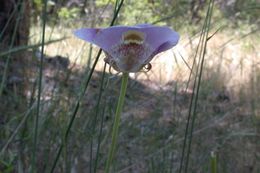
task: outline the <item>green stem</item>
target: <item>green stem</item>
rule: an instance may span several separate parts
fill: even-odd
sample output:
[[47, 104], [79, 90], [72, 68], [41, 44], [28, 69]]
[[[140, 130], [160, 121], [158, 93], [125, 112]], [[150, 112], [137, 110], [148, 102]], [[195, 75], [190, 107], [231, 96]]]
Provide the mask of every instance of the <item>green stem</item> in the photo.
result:
[[211, 164], [211, 173], [217, 173], [217, 158], [215, 153], [213, 151], [211, 154], [211, 160], [210, 160], [211, 162], [210, 166]]
[[124, 102], [124, 100], [126, 92], [128, 79], [128, 73], [123, 73], [121, 87], [120, 94], [116, 110], [116, 113], [113, 126], [112, 133], [112, 141], [109, 152], [108, 158], [106, 163], [105, 172], [105, 173], [109, 173], [111, 164], [112, 164], [114, 154], [115, 154], [116, 143], [117, 141], [118, 133], [120, 122], [120, 117], [122, 110]]

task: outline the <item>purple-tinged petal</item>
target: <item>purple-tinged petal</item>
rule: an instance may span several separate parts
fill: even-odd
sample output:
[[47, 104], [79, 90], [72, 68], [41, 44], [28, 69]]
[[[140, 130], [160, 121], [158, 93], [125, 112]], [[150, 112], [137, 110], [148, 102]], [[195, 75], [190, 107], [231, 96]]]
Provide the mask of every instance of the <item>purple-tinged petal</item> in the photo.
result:
[[[146, 34], [146, 40], [145, 42], [151, 46], [153, 50], [159, 53], [161, 52], [169, 49], [177, 44], [179, 39], [179, 34], [176, 32], [167, 27], [164, 27], [153, 26], [149, 27], [143, 28], [140, 30]], [[164, 47], [160, 47], [163, 45], [168, 45]]]
[[133, 27], [121, 26], [112, 26], [112, 27], [101, 29], [98, 28], [94, 29], [86, 28], [80, 29], [75, 32], [75, 35], [82, 39], [91, 43], [95, 44], [101, 48], [106, 51], [109, 51], [111, 48], [112, 47], [118, 44], [122, 41], [122, 34], [130, 30], [138, 30], [139, 27], [131, 26]]
[[168, 41], [164, 43], [153, 53], [156, 54], [157, 54], [170, 49], [176, 45], [176, 42], [174, 41]]
[[134, 26], [141, 28], [153, 27], [153, 25], [149, 24], [139, 24]]
[[[105, 51], [109, 51], [111, 47], [118, 44], [122, 41], [122, 37], [125, 32], [130, 31], [136, 31], [143, 32], [146, 36], [145, 35], [145, 40], [144, 42], [150, 45], [153, 51], [157, 51], [161, 45], [167, 43], [165, 42], [169, 42], [168, 46], [169, 45], [173, 46], [177, 44], [179, 37], [178, 33], [174, 31], [167, 27], [161, 27], [155, 26], [148, 24], [139, 24], [141, 25], [131, 26], [132, 27], [126, 26], [115, 26], [103, 29], [101, 29], [95, 28], [97, 29], [86, 28], [80, 29], [75, 32], [75, 35], [82, 39], [91, 43], [95, 44], [100, 47]], [[168, 49], [171, 48], [171, 47], [168, 48], [159, 50], [158, 53], [159, 53]]]
[[83, 29], [79, 29], [74, 32], [75, 35], [79, 38], [91, 43], [95, 44], [94, 39], [96, 35], [100, 30], [101, 29], [93, 28], [81, 28]]
[[103, 29], [91, 29], [87, 28], [78, 30], [75, 33], [75, 35], [82, 39], [91, 43], [95, 44], [104, 50], [107, 56], [106, 61], [118, 71], [127, 72], [137, 72], [145, 65], [157, 54], [161, 52], [169, 49], [176, 45], [179, 39], [178, 33], [174, 31], [167, 27], [161, 27], [155, 26], [148, 24], [139, 24], [131, 27], [127, 26], [115, 26]]

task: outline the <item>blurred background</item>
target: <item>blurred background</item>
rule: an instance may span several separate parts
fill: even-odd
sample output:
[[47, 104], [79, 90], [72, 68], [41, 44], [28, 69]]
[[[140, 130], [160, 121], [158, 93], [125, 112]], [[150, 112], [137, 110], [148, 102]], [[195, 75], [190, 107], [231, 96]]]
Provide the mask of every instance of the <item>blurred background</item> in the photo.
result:
[[[114, 25], [133, 25], [145, 23], [170, 27], [179, 33], [181, 37], [178, 45], [172, 49], [156, 56], [152, 61], [152, 69], [148, 72], [142, 72], [131, 74], [121, 121], [116, 158], [111, 172], [130, 173], [174, 173], [180, 171], [181, 161], [187, 168], [187, 172], [201, 173], [212, 172], [212, 162], [215, 158], [218, 172], [225, 173], [260, 173], [260, 143], [259, 137], [260, 123], [260, 31], [260, 0], [215, 0], [211, 17], [207, 14], [210, 0], [127, 0], [123, 1]], [[104, 54], [102, 53], [95, 67], [95, 62], [99, 48], [76, 38], [73, 34], [74, 30], [85, 27], [108, 27], [121, 3], [115, 0], [49, 0], [45, 1], [39, 0], [0, 0], [0, 173], [19, 172], [70, 172], [74, 173], [89, 172], [103, 173], [111, 137], [111, 128], [120, 87], [120, 74], [108, 67], [104, 68]], [[209, 16], [212, 22], [208, 27], [209, 33], [203, 65], [197, 55], [203, 33], [203, 24]], [[198, 96], [195, 106], [193, 135], [190, 151], [186, 150], [184, 146], [186, 139], [192, 140], [185, 135], [190, 118], [190, 113], [194, 106], [194, 96]], [[85, 93], [84, 88], [89, 76], [92, 77]], [[200, 66], [203, 70], [201, 77], [195, 72]], [[57, 154], [61, 144], [63, 148], [56, 163]], [[68, 128], [72, 117], [74, 117], [72, 127]], [[195, 87], [198, 77], [202, 81]], [[43, 31], [45, 40], [42, 39]], [[94, 69], [93, 75], [90, 69]], [[41, 95], [37, 95], [40, 89]]]

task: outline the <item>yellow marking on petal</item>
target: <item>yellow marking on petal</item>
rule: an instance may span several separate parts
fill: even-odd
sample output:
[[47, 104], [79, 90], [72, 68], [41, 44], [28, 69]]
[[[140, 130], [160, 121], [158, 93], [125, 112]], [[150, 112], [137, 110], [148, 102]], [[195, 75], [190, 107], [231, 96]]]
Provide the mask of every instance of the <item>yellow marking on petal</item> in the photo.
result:
[[132, 43], [139, 44], [143, 44], [145, 38], [145, 34], [142, 32], [137, 31], [133, 30], [129, 30], [131, 31], [128, 31], [124, 33], [123, 32], [122, 40], [123, 38], [123, 43], [128, 44]]

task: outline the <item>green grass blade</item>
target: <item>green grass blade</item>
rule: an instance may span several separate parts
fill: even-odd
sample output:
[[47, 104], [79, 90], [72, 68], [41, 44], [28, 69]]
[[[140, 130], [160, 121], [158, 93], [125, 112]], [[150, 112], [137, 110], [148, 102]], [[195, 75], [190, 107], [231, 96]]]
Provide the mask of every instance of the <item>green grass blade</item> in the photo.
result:
[[[179, 173], [181, 173], [183, 169], [183, 163], [185, 159], [185, 151], [186, 153], [185, 169], [184, 171], [185, 173], [188, 171], [189, 159], [190, 152], [191, 148], [192, 136], [195, 122], [196, 114], [196, 110], [200, 85], [201, 80], [204, 61], [205, 54], [206, 50], [208, 34], [210, 25], [210, 19], [212, 15], [212, 11], [214, 3], [215, 2], [210, 0], [206, 18], [203, 27], [199, 41], [199, 43], [196, 50], [195, 56], [192, 67], [192, 72], [195, 67], [196, 57], [199, 51], [199, 61], [198, 65], [196, 69], [195, 79], [193, 87], [193, 92], [192, 94], [190, 103], [188, 116], [185, 131], [185, 135], [183, 143], [181, 159], [179, 171]], [[188, 141], [188, 147], [186, 152], [186, 147]], [[190, 81], [191, 75], [191, 74], [190, 74], [189, 79]]]
[[[98, 98], [95, 109], [95, 114], [94, 121], [91, 127], [92, 127], [91, 129], [91, 133], [94, 134], [95, 134], [95, 130], [97, 125], [97, 119], [99, 114], [101, 99], [102, 98], [104, 82], [105, 78], [106, 70], [106, 65], [107, 65], [105, 62], [102, 74], [102, 76], [99, 92]], [[92, 157], [93, 151], [92, 153], [93, 149], [93, 140], [94, 136], [92, 134], [90, 142], [91, 143], [90, 150], [90, 169], [89, 167], [90, 171], [89, 172], [91, 173], [92, 171]], [[95, 164], [97, 164], [96, 161]], [[96, 167], [95, 165], [94, 167]]]
[[44, 45], [45, 39], [45, 30], [46, 18], [47, 4], [47, 0], [44, 1], [44, 2], [42, 18], [42, 29], [41, 48], [41, 53], [39, 70], [38, 87], [37, 99], [36, 112], [34, 126], [33, 146], [32, 157], [32, 167], [31, 172], [38, 172], [34, 169], [36, 169], [37, 158], [36, 158], [38, 138], [38, 128], [40, 111], [41, 97], [42, 85], [43, 67], [44, 52], [44, 48], [45, 44]]
[[[5, 89], [5, 84], [7, 76], [7, 72], [8, 70], [11, 57], [11, 55], [10, 54], [6, 54], [8, 55], [5, 65], [3, 75], [0, 86], [0, 98], [2, 95], [4, 87]], [[16, 33], [17, 35], [18, 28], [21, 18], [18, 18], [15, 23], [14, 30], [12, 36], [9, 50], [11, 50], [14, 44], [16, 37]], [[22, 7], [19, 12], [21, 14], [23, 13], [24, 9], [24, 3], [20, 3], [22, 2], [20, 1], [17, 3], [20, 4], [19, 6], [21, 5]]]
[[23, 117], [19, 124], [18, 125], [15, 129], [12, 134], [8, 139], [4, 146], [2, 148], [0, 152], [0, 158], [3, 155], [9, 145], [13, 140], [26, 121], [31, 114], [32, 110], [35, 109], [36, 105], [37, 104], [33, 104], [26, 112], [22, 117]]
[[[102, 50], [100, 49], [97, 55], [97, 57], [93, 65], [89, 75], [88, 76], [83, 89], [80, 93], [79, 97], [74, 108], [74, 110], [72, 114], [71, 118], [67, 127], [66, 130], [64, 137], [64, 142], [67, 142], [68, 136], [74, 121], [80, 105], [82, 99], [86, 91], [88, 86], [93, 73], [96, 65], [102, 52]], [[59, 159], [61, 153], [64, 146], [64, 143], [62, 143], [59, 148], [53, 164], [50, 172], [54, 172], [54, 170], [56, 166]]]
[[98, 172], [97, 171], [97, 169], [99, 158], [100, 149], [102, 136], [103, 130], [104, 118], [105, 116], [106, 104], [103, 108], [103, 110], [101, 119], [99, 132], [98, 139], [98, 143], [97, 147], [96, 156], [94, 167], [94, 173]]
[[[65, 140], [63, 141], [67, 142], [69, 132], [70, 132], [72, 125], [74, 121], [80, 105], [82, 99], [85, 94], [86, 91], [93, 74], [94, 71], [97, 63], [99, 59], [102, 52], [101, 48], [98, 53], [96, 58], [85, 83], [84, 84], [84, 88], [80, 94], [80, 95], [76, 103], [75, 107], [68, 125], [66, 129], [66, 132], [64, 138]], [[64, 144], [61, 144], [59, 148], [53, 164], [51, 168], [50, 172], [54, 172], [54, 170], [60, 157], [60, 155], [62, 151]], [[124, 0], [121, 0], [117, 10], [110, 24], [110, 26], [113, 26], [117, 18], [119, 12], [123, 4]]]
[[200, 58], [201, 59], [200, 64], [198, 67], [199, 72], [198, 77], [198, 82], [196, 88], [196, 94], [194, 100], [194, 108], [192, 114], [192, 119], [190, 131], [189, 136], [189, 140], [187, 153], [185, 167], [185, 173], [188, 173], [189, 159], [191, 148], [193, 133], [196, 118], [197, 110], [198, 100], [200, 88], [201, 78], [202, 80], [202, 75], [204, 64], [205, 57], [207, 45], [209, 29], [210, 29], [211, 19], [211, 18], [213, 11], [214, 4], [214, 0], [209, 1], [209, 5], [206, 18], [205, 21], [205, 27], [203, 30], [206, 32], [203, 32], [203, 36], [202, 40]]
[[[16, 53], [30, 49], [34, 49], [39, 47], [43, 44], [41, 43], [37, 43], [39, 44], [32, 45], [20, 46], [12, 48], [6, 51], [0, 53], [0, 57], [8, 56], [10, 54]], [[44, 43], [46, 45], [51, 44], [57, 42], [59, 42], [63, 40], [67, 39], [67, 37], [63, 37], [63, 38], [51, 40]]]

